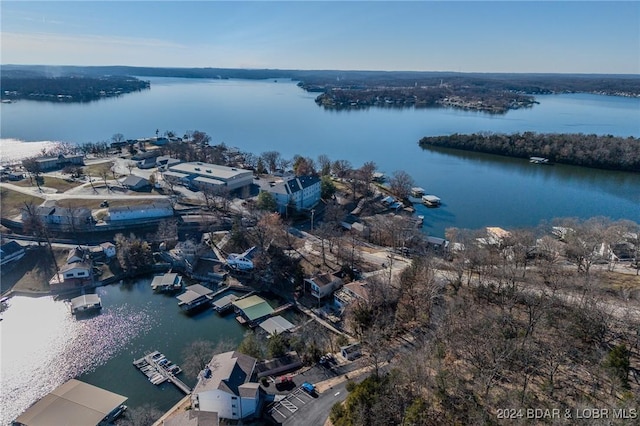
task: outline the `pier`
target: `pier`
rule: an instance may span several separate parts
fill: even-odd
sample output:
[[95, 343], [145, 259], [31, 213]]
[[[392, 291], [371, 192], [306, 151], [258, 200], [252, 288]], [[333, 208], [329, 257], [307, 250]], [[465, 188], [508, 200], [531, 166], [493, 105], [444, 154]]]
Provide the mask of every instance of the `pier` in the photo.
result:
[[154, 351], [141, 358], [133, 361], [134, 366], [140, 370], [154, 385], [158, 385], [166, 381], [173, 383], [177, 387], [184, 393], [188, 395], [192, 392], [192, 389], [175, 376], [183, 371], [175, 364], [172, 364], [161, 352]]

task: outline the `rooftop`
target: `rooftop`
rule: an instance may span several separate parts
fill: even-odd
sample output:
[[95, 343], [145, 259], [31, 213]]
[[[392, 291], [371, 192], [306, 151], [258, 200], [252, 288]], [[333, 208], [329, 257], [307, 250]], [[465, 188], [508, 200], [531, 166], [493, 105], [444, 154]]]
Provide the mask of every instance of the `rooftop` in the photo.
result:
[[219, 389], [236, 395], [240, 395], [240, 386], [251, 381], [256, 363], [256, 359], [235, 351], [215, 355], [208, 364], [205, 370], [198, 375], [198, 382], [193, 390], [193, 394], [201, 393], [205, 391]]
[[197, 162], [192, 162], [188, 163], [183, 163], [170, 166], [170, 170], [174, 172], [180, 172], [190, 174], [195, 174], [203, 176], [207, 176], [208, 175], [212, 177], [224, 180], [228, 180], [247, 173], [253, 174], [254, 173], [250, 170], [213, 164]]
[[101, 422], [105, 417], [128, 399], [123, 396], [77, 380], [72, 379], [57, 388], [30, 407], [16, 419], [17, 423], [30, 426], [70, 425], [79, 426], [94, 426]]
[[271, 314], [274, 310], [266, 301], [257, 295], [253, 295], [246, 298], [234, 301], [233, 305], [242, 311], [245, 316], [251, 321], [258, 319]]

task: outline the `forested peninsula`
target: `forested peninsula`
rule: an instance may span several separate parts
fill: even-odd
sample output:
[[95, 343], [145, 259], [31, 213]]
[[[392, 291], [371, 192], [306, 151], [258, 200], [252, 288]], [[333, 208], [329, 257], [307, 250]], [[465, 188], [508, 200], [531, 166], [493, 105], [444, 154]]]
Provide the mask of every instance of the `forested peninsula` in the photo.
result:
[[66, 102], [88, 102], [104, 98], [119, 96], [128, 93], [149, 89], [151, 83], [131, 76], [114, 76], [110, 75], [100, 76], [74, 75], [51, 76], [39, 73], [3, 72], [0, 80], [2, 91], [1, 96], [3, 101], [10, 101], [22, 99], [43, 101]]
[[418, 144], [424, 149], [431, 147], [442, 147], [522, 158], [528, 158], [536, 156], [547, 158], [550, 162], [597, 168], [634, 172], [640, 172], [640, 139], [633, 137], [626, 138], [609, 135], [602, 136], [593, 134], [548, 134], [529, 132], [524, 133], [502, 134], [489, 133], [455, 134], [445, 136], [423, 137]]

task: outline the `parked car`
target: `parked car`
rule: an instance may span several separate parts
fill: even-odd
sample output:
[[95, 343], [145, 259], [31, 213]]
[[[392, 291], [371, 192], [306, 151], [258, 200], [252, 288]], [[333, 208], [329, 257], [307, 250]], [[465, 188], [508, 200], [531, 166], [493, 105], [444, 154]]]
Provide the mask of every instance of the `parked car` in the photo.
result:
[[312, 395], [312, 396], [317, 394], [317, 392], [315, 387], [313, 384], [306, 382], [304, 382], [301, 386], [302, 389], [309, 394]]

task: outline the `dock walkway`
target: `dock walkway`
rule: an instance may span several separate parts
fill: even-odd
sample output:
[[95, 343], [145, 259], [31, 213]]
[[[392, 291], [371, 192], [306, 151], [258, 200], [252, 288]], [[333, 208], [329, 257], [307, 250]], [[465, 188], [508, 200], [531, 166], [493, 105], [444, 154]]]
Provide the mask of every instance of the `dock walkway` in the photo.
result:
[[184, 393], [188, 395], [192, 392], [191, 388], [175, 376], [182, 371], [176, 364], [171, 364], [163, 354], [157, 351], [154, 351], [141, 358], [133, 361], [134, 366], [146, 375], [151, 383], [158, 385], [166, 381], [173, 383], [177, 387]]

